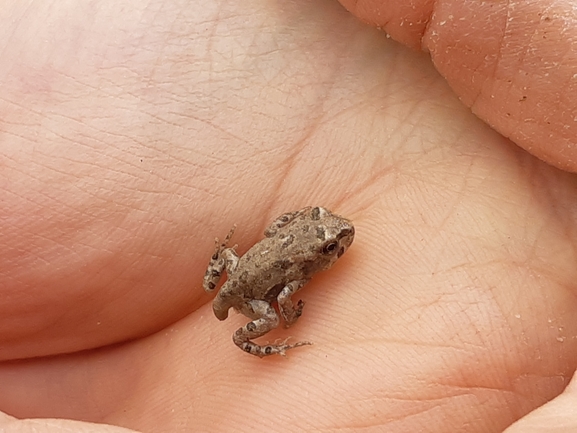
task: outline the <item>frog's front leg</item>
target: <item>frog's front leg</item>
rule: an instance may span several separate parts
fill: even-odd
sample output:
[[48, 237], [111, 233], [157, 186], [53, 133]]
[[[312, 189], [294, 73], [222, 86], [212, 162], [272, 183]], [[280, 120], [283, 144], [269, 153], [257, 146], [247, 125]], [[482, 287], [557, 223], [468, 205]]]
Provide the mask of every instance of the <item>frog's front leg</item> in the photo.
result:
[[215, 240], [216, 248], [212, 256], [203, 280], [203, 286], [206, 292], [212, 292], [216, 287], [222, 275], [223, 270], [226, 270], [229, 275], [235, 270], [238, 264], [239, 258], [235, 251], [236, 245], [227, 249], [227, 245], [235, 231], [236, 226], [233, 226], [228, 234], [222, 243], [219, 243], [218, 237]]
[[299, 290], [310, 280], [305, 279], [301, 280], [292, 281], [283, 288], [277, 297], [280, 312], [284, 320], [286, 329], [287, 328], [294, 324], [302, 314], [303, 306], [304, 308], [304, 301], [300, 300], [294, 305], [291, 298], [293, 294]]
[[277, 354], [285, 355], [286, 350], [305, 345], [312, 344], [306, 341], [293, 344], [286, 344], [286, 341], [280, 344], [258, 345], [251, 340], [262, 336], [278, 326], [279, 322], [279, 318], [275, 310], [268, 302], [261, 300], [253, 300], [248, 302], [241, 310], [245, 315], [255, 319], [239, 329], [233, 335], [233, 340], [236, 345], [244, 351], [253, 355], [261, 357]]
[[310, 209], [310, 206], [305, 208], [298, 211], [284, 213], [278, 217], [265, 229], [264, 233], [266, 237], [273, 237], [277, 232], [281, 228], [286, 226], [296, 218]]

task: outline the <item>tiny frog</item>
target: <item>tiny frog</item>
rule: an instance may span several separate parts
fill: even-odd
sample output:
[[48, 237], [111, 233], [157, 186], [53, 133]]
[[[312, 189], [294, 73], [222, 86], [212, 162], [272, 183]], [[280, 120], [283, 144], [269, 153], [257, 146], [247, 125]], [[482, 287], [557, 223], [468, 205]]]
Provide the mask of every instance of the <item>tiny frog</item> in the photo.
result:
[[289, 344], [285, 341], [279, 344], [259, 345], [251, 340], [264, 335], [279, 325], [279, 316], [272, 304], [277, 300], [280, 314], [284, 318], [285, 327], [292, 326], [302, 314], [304, 303], [301, 299], [294, 305], [291, 297], [307, 283], [316, 272], [328, 269], [344, 254], [353, 241], [355, 230], [351, 221], [337, 215], [322, 207], [306, 207], [298, 211], [283, 214], [273, 221], [264, 232], [265, 238], [254, 245], [240, 258], [235, 251], [236, 246], [226, 247], [235, 230], [234, 226], [221, 244], [216, 238], [216, 249], [211, 259], [203, 281], [204, 288], [208, 293], [215, 290], [224, 270], [227, 272], [227, 281], [223, 284], [213, 302], [214, 315], [220, 320], [225, 320], [231, 307], [253, 320], [233, 333], [233, 341], [243, 351], [259, 357], [276, 354], [285, 355], [285, 351], [296, 347], [312, 344], [305, 341]]

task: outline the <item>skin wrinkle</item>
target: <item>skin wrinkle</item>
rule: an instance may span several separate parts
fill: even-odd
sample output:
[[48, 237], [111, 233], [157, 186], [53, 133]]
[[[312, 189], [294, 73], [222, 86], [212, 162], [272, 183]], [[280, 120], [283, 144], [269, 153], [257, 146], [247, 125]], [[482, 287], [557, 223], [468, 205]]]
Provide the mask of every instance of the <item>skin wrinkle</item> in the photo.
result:
[[[492, 69], [492, 74], [487, 74], [486, 80], [489, 80], [491, 76], [496, 77], [496, 81], [498, 82], [498, 74], [500, 67], [501, 61], [503, 57], [503, 47], [505, 43], [507, 35], [507, 29], [509, 28], [511, 17], [510, 18], [511, 4], [511, 0], [508, 0], [508, 5], [504, 8], [507, 10], [504, 22], [504, 29], [499, 40], [496, 51], [494, 65]], [[476, 103], [479, 98], [474, 98], [470, 105], [473, 113], [476, 113]], [[477, 97], [479, 97], [483, 93], [484, 85], [480, 85], [479, 88]], [[513, 85], [513, 81], [509, 81], [509, 92]], [[523, 63], [523, 59], [521, 56], [519, 63]], [[494, 84], [490, 88], [494, 88]], [[492, 95], [493, 93], [492, 89], [491, 91]], [[518, 119], [518, 124], [520, 121]], [[505, 77], [507, 76], [505, 73]]]

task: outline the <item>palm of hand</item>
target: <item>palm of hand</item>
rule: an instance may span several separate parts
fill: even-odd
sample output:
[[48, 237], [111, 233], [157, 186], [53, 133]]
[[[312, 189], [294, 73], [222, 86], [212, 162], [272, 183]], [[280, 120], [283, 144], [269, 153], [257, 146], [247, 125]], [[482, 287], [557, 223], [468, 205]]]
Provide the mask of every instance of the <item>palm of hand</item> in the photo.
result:
[[[342, 13], [331, 11], [333, 21], [325, 27], [301, 25], [298, 32], [279, 33], [278, 50], [271, 50], [269, 38], [255, 39], [253, 31], [238, 39], [243, 55], [228, 57], [218, 50], [228, 46], [217, 24], [207, 34], [191, 38], [186, 61], [181, 63], [182, 50], [168, 43], [162, 64], [125, 56], [119, 62], [138, 79], [128, 77], [111, 68], [83, 64], [67, 74], [77, 77], [76, 87], [95, 89], [85, 100], [71, 92], [72, 107], [59, 102], [50, 124], [60, 146], [35, 156], [39, 169], [32, 174], [24, 171], [8, 185], [11, 208], [30, 225], [41, 209], [45, 217], [30, 230], [6, 234], [6, 245], [31, 245], [40, 266], [6, 268], [7, 294], [25, 293], [5, 303], [2, 343], [4, 359], [70, 352], [75, 354], [4, 363], [0, 368], [0, 409], [17, 416], [61, 417], [109, 423], [142, 430], [228, 431], [235, 428], [329, 429], [371, 425], [406, 431], [428, 425], [428, 431], [448, 431], [476, 418], [487, 420], [473, 431], [497, 431], [560, 392], [573, 369], [576, 302], [570, 290], [577, 276], [571, 223], [576, 217], [574, 176], [556, 170], [527, 155], [469, 114], [428, 64], [427, 57], [406, 51]], [[313, 340], [314, 346], [291, 351], [288, 358], [257, 360], [235, 349], [229, 335], [246, 320], [236, 315], [221, 323], [214, 318], [200, 283], [216, 236], [222, 236], [232, 223], [238, 223], [240, 251], [248, 249], [274, 215], [306, 204], [327, 206], [355, 221], [357, 237], [348, 255], [329, 272], [318, 276], [301, 292], [308, 305], [297, 326], [269, 337]], [[7, 170], [26, 163], [32, 155], [21, 149], [8, 161]], [[82, 79], [114, 84], [127, 92], [110, 101], [111, 89]], [[34, 179], [59, 186], [46, 195], [35, 188]], [[169, 39], [166, 34], [146, 34], [146, 47]], [[212, 40], [211, 56], [199, 54], [203, 40]], [[95, 53], [100, 48], [95, 31], [86, 43]], [[3, 263], [23, 263], [11, 259], [12, 250], [5, 247]], [[275, 25], [294, 29], [285, 15]], [[102, 45], [115, 47], [115, 34]], [[79, 115], [83, 123], [61, 121]], [[59, 260], [62, 267], [42, 266]], [[153, 83], [141, 86], [145, 75]]]

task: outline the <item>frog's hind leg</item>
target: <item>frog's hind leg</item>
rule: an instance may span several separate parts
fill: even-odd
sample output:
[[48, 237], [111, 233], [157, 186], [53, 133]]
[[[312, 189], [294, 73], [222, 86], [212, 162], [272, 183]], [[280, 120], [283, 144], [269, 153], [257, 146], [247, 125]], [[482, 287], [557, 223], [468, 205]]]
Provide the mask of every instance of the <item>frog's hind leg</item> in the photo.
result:
[[268, 302], [260, 300], [253, 300], [248, 302], [242, 310], [243, 313], [255, 320], [238, 329], [233, 335], [233, 340], [236, 345], [244, 351], [256, 356], [263, 357], [276, 354], [285, 355], [286, 350], [305, 345], [312, 344], [308, 342], [300, 342], [293, 344], [285, 344], [287, 343], [275, 344], [259, 345], [250, 340], [264, 335], [279, 325], [279, 318], [275, 310]]

